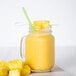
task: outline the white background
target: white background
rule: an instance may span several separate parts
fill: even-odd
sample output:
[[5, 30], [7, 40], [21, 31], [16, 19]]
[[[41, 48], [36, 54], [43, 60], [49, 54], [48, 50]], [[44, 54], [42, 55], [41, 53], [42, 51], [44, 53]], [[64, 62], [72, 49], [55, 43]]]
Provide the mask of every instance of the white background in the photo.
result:
[[58, 24], [58, 26], [57, 27], [53, 26], [53, 32], [56, 39], [56, 46], [75, 46], [76, 44], [76, 33], [75, 35], [76, 31], [76, 0], [0, 0], [0, 46], [19, 46], [19, 44], [21, 37], [27, 34], [28, 32], [28, 25], [23, 26], [19, 26], [15, 25], [15, 22], [21, 22], [27, 24], [28, 24], [28, 23], [21, 8], [24, 7], [25, 7], [28, 12], [29, 15], [31, 19], [31, 21], [37, 20], [41, 20], [41, 19], [45, 20], [49, 20], [54, 24]]
[[[12, 59], [19, 58], [19, 48], [14, 48], [15, 47], [19, 47], [20, 45], [20, 41], [21, 37], [28, 34], [28, 23], [23, 13], [21, 8], [24, 7], [25, 7], [28, 12], [29, 15], [31, 19], [31, 21], [38, 20], [42, 20], [40, 19], [46, 20], [50, 20], [52, 24], [58, 24], [57, 26], [53, 26], [53, 35], [55, 36], [55, 40], [56, 44], [55, 42], [57, 48], [55, 49], [56, 53], [55, 56], [56, 54], [56, 64], [60, 66], [66, 71], [76, 75], [75, 71], [76, 69], [76, 47], [75, 49], [76, 43], [76, 0], [0, 0], [0, 47], [4, 47], [2, 48], [0, 48], [0, 60], [7, 60], [7, 61]], [[19, 26], [15, 24], [17, 22], [21, 22], [26, 25], [23, 25]], [[7, 47], [9, 48], [4, 48]], [[11, 46], [12, 48], [10, 48]]]

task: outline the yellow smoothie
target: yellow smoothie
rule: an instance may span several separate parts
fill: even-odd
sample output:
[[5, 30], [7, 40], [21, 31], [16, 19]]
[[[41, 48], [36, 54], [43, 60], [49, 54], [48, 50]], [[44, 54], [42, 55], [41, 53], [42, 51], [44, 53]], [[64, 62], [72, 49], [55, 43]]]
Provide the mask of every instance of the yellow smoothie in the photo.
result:
[[25, 48], [26, 52], [26, 61], [30, 67], [34, 70], [37, 70], [42, 71], [51, 69], [54, 65], [54, 38], [52, 34], [50, 34], [50, 32], [45, 31], [47, 32], [40, 32], [38, 31], [36, 32], [33, 33], [33, 32], [28, 35], [25, 41], [26, 45], [26, 50]]

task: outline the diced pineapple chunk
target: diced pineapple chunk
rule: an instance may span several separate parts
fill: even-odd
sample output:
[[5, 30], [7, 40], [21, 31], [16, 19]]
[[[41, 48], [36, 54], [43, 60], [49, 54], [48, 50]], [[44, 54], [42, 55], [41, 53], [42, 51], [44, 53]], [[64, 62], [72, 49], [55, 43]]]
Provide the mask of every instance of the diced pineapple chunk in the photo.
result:
[[42, 30], [48, 29], [50, 24], [50, 21], [42, 21]]
[[20, 71], [23, 67], [23, 63], [24, 64], [22, 60], [18, 59], [14, 60], [8, 62], [8, 66], [9, 70], [14, 70], [19, 69]]
[[19, 70], [13, 70], [9, 71], [9, 76], [21, 76], [21, 71]]
[[7, 67], [7, 62], [3, 61], [0, 61], [0, 67], [2, 67], [7, 68], [8, 66]]
[[27, 62], [23, 62], [25, 66], [26, 65], [29, 64]]
[[8, 69], [3, 67], [0, 67], [0, 76], [8, 76]]
[[34, 30], [37, 31], [41, 31], [42, 28], [41, 21], [34, 21]]
[[27, 75], [31, 73], [31, 69], [28, 65], [24, 65], [23, 69], [22, 70], [22, 76], [23, 76]]
[[49, 28], [50, 22], [51, 21], [41, 20], [37, 20], [39, 21], [34, 21], [34, 30], [39, 31], [44, 30]]

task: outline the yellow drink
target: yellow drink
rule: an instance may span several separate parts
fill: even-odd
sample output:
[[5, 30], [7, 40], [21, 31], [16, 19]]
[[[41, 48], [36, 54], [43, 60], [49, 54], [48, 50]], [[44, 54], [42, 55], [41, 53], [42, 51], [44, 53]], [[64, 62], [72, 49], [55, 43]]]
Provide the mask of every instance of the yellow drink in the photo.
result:
[[43, 33], [38, 34], [40, 33], [37, 33], [33, 34], [29, 34], [26, 39], [26, 61], [30, 66], [33, 70], [38, 70], [43, 71], [44, 70], [48, 70], [52, 68], [54, 64], [54, 38], [51, 34]]
[[[33, 28], [35, 29], [31, 30], [30, 31], [30, 32], [28, 36], [26, 37], [25, 42], [25, 46], [26, 44], [25, 48], [26, 54], [25, 52], [26, 56], [25, 54], [26, 63], [31, 67], [32, 71], [37, 72], [45, 72], [46, 70], [46, 72], [53, 68], [54, 64], [54, 38], [52, 34], [51, 33], [50, 23], [49, 25], [50, 22], [49, 21], [45, 21], [39, 20], [40, 21], [35, 21], [33, 25]], [[23, 57], [22, 52], [20, 49], [20, 54], [23, 59]], [[22, 43], [24, 36], [21, 40], [21, 46], [22, 44]], [[19, 48], [22, 49], [22, 46]]]

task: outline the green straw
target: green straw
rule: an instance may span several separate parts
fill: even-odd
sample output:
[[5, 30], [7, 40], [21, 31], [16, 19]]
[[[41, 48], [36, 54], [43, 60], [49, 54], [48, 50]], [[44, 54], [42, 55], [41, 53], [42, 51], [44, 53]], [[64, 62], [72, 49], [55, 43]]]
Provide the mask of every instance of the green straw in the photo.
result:
[[32, 23], [27, 13], [27, 12], [23, 6], [22, 8], [23, 12], [31, 28], [32, 30], [33, 28]]

